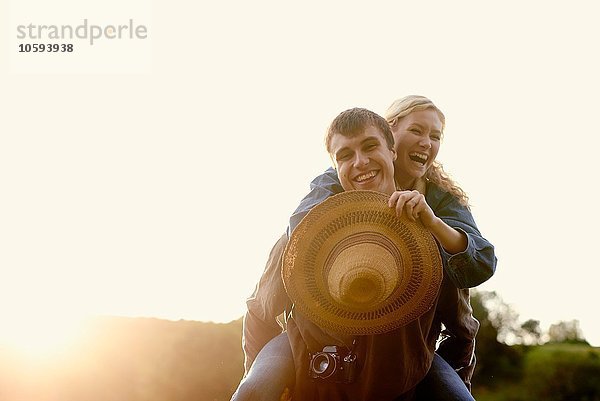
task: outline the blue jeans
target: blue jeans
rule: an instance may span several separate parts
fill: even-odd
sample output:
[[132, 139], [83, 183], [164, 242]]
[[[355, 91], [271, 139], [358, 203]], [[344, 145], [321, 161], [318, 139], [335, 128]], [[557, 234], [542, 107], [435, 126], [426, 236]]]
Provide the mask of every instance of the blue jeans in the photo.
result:
[[422, 401], [432, 400], [439, 401], [474, 401], [473, 397], [462, 380], [451, 366], [440, 356], [436, 353], [433, 360], [432, 365], [426, 376], [417, 386], [417, 400]]
[[291, 350], [287, 334], [285, 332], [269, 341], [258, 354], [252, 365], [248, 373], [241, 381], [236, 391], [232, 396], [231, 401], [280, 401], [280, 398], [286, 387], [292, 388], [295, 382], [295, 369]]
[[[295, 381], [295, 373], [292, 353], [286, 333], [282, 333], [267, 343], [257, 356], [248, 374], [240, 383], [230, 401], [279, 401], [281, 395], [286, 387], [292, 388]], [[416, 392], [418, 401], [474, 401], [474, 399], [461, 379], [451, 366], [439, 355], [435, 354], [432, 365], [426, 376], [417, 386]]]

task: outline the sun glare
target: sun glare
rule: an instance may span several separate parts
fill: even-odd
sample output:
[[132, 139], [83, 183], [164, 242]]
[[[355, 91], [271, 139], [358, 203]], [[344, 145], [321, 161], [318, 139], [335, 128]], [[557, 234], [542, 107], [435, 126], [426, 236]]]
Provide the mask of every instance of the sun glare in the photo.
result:
[[44, 359], [49, 358], [67, 353], [72, 346], [81, 338], [84, 330], [84, 319], [75, 317], [51, 315], [52, 316], [21, 316], [3, 321], [3, 328], [0, 334], [0, 345], [14, 352], [33, 359]]

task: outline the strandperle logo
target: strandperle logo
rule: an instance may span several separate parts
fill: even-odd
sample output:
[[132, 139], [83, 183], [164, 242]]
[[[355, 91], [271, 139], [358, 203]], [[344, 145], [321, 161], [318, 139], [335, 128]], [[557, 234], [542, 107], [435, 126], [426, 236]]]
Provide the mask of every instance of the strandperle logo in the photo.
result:
[[146, 39], [148, 35], [148, 28], [144, 25], [138, 25], [134, 23], [133, 19], [129, 19], [128, 24], [114, 25], [102, 25], [88, 24], [88, 20], [84, 19], [82, 24], [74, 26], [72, 25], [39, 25], [31, 23], [28, 25], [17, 25], [17, 39], [53, 40], [80, 39], [88, 39], [90, 45], [94, 45], [95, 41], [106, 39], [110, 40], [123, 39], [133, 40], [136, 39]]

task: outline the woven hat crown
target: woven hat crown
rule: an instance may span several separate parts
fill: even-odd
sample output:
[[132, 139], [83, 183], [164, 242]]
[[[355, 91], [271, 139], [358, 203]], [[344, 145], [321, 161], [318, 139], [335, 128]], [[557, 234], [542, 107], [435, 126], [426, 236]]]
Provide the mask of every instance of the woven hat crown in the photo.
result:
[[327, 284], [329, 292], [334, 300], [351, 308], [359, 310], [367, 310], [376, 306], [387, 299], [393, 292], [399, 281], [399, 273], [395, 268], [395, 263], [392, 256], [375, 243], [358, 243], [343, 250], [333, 259], [330, 266], [326, 266], [327, 272]]

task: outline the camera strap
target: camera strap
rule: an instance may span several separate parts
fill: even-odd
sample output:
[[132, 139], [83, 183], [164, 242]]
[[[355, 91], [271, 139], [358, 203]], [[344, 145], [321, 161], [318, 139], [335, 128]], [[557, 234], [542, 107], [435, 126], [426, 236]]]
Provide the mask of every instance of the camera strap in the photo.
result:
[[356, 361], [357, 356], [355, 351], [358, 343], [358, 339], [356, 336], [353, 340], [351, 348], [349, 350], [348, 354], [344, 357], [344, 361], [349, 362], [353, 362], [355, 359]]
[[290, 319], [291, 319], [293, 310], [295, 305], [295, 304], [288, 301], [284, 309], [283, 314], [283, 322], [285, 326], [286, 330], [287, 328], [287, 324]]

